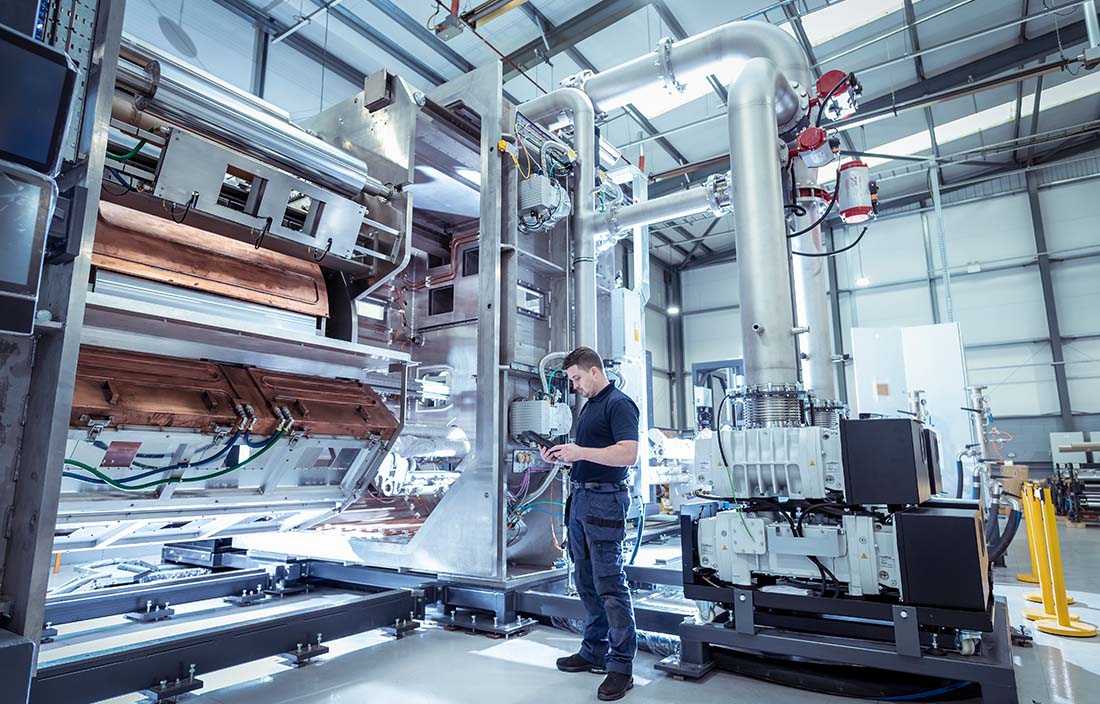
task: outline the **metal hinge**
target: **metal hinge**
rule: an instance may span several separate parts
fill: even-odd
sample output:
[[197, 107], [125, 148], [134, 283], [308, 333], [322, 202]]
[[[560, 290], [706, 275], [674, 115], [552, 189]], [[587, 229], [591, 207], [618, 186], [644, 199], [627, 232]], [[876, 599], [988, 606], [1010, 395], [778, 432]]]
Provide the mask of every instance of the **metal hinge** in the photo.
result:
[[88, 443], [94, 443], [100, 433], [114, 421], [114, 417], [110, 416], [105, 419], [94, 419], [87, 415], [81, 415], [80, 420], [89, 426], [86, 439]]

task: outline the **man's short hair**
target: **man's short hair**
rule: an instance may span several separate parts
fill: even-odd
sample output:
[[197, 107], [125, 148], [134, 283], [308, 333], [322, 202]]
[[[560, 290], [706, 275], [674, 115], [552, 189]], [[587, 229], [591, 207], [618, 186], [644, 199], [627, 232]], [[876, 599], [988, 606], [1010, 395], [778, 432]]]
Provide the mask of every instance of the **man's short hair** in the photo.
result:
[[594, 367], [603, 371], [603, 361], [600, 355], [594, 350], [588, 347], [581, 346], [575, 349], [567, 355], [562, 364], [562, 369], [565, 370], [572, 366], [576, 366], [582, 370], [587, 371]]

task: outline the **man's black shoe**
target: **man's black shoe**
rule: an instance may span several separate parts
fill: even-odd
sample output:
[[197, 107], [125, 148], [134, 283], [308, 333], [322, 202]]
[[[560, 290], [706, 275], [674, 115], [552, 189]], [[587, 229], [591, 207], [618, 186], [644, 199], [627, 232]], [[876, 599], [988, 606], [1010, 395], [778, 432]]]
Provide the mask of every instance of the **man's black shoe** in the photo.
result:
[[633, 687], [633, 680], [632, 676], [626, 674], [610, 672], [598, 689], [598, 699], [602, 701], [612, 701], [620, 699], [624, 697], [627, 691]]
[[605, 668], [595, 665], [585, 659], [579, 654], [574, 654], [569, 656], [557, 659], [556, 666], [560, 671], [572, 673], [579, 672], [590, 672], [600, 674], [607, 672]]

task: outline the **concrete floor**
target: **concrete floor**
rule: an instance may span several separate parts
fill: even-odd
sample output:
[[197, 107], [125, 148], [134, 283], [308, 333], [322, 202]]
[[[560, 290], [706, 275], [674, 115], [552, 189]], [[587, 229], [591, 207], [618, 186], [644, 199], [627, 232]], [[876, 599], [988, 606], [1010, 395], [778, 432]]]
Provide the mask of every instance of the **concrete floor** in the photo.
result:
[[[577, 650], [578, 637], [555, 629], [539, 627], [523, 638], [501, 641], [428, 627], [411, 637], [396, 642], [373, 633], [331, 642], [332, 653], [313, 665], [293, 671], [274, 658], [202, 676], [207, 686], [195, 701], [213, 704], [343, 704], [396, 700], [408, 704], [461, 704], [492, 701], [513, 704], [596, 701], [595, 690], [602, 678], [592, 674], [562, 674], [554, 669], [553, 659]], [[1020, 704], [1082, 704], [1100, 701], [1100, 638], [1073, 641], [1035, 632], [1035, 648], [1014, 648]], [[786, 704], [796, 702], [851, 702], [856, 700], [814, 694], [718, 672], [698, 683], [671, 680], [652, 668], [658, 657], [639, 652], [636, 664], [636, 685], [626, 702], [692, 702], [696, 704], [751, 702]], [[1100, 623], [1100, 530], [1061, 527], [1061, 536], [1068, 589], [1077, 599], [1075, 610], [1085, 621]], [[1022, 622], [1023, 595], [1034, 588], [1014, 582], [1015, 572], [1029, 570], [1026, 541], [1021, 534], [1010, 552], [1008, 570], [998, 570], [997, 591], [1008, 596], [1013, 623]], [[141, 701], [133, 696], [110, 700], [110, 704]]]

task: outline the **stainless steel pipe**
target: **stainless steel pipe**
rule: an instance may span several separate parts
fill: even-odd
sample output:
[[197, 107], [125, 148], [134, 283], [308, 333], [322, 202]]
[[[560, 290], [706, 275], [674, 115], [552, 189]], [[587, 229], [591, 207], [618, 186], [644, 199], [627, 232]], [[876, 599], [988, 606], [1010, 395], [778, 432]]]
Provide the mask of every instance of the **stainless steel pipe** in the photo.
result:
[[616, 233], [640, 226], [653, 224], [710, 211], [717, 215], [721, 214], [721, 209], [729, 204], [728, 188], [725, 187], [725, 179], [722, 179], [720, 191], [715, 191], [716, 181], [709, 181], [704, 186], [674, 192], [660, 198], [642, 201], [626, 206], [614, 208], [605, 213], [597, 213], [593, 218], [593, 232], [596, 237]]
[[[831, 321], [828, 291], [826, 258], [795, 256], [793, 260], [797, 325], [809, 330], [799, 337], [803, 386], [808, 391], [813, 391], [817, 399], [837, 401], [835, 374], [831, 351]], [[816, 227], [792, 241], [792, 247], [799, 251], [818, 253], [826, 251], [820, 227]], [[807, 215], [793, 217], [794, 231], [801, 231], [816, 221], [821, 214], [814, 208], [807, 208]], [[816, 183], [816, 169], [810, 171], [800, 159], [795, 162], [795, 178], [800, 183]]]
[[585, 93], [575, 88], [560, 88], [518, 106], [517, 110], [529, 120], [545, 123], [552, 122], [563, 112], [571, 112], [574, 129], [574, 148], [577, 154], [577, 172], [573, 211], [570, 217], [570, 230], [574, 244], [573, 262], [575, 346], [597, 347], [597, 292], [594, 223], [592, 217], [595, 213], [596, 146], [595, 139], [595, 112], [591, 101]]
[[294, 125], [284, 111], [159, 51], [128, 37], [123, 40], [126, 59], [120, 61], [117, 86], [135, 96], [135, 107], [175, 124], [231, 145], [245, 153], [267, 162], [276, 164], [311, 181], [350, 196], [362, 193], [385, 197], [392, 195], [392, 189], [368, 175], [367, 165], [361, 160]]
[[747, 62], [736, 81], [730, 87], [728, 108], [731, 157], [731, 188], [739, 266], [741, 326], [746, 385], [796, 384], [798, 380], [793, 322], [779, 151], [784, 147], [776, 135], [776, 85], [783, 77], [775, 63], [768, 58], [754, 58]]
[[[674, 84], [686, 84], [693, 80], [704, 80], [707, 75], [714, 74], [724, 83], [729, 84], [735, 79], [740, 68], [753, 57], [769, 57], [776, 65], [780, 74], [798, 83], [803, 91], [809, 91], [812, 80], [806, 55], [796, 40], [778, 27], [762, 21], [735, 21], [657, 49], [632, 61], [583, 79], [583, 89], [589, 96], [598, 111], [605, 112], [628, 104], [665, 87], [675, 89]], [[786, 85], [775, 100], [777, 122], [782, 125], [796, 117], [806, 96], [800, 95]]]

